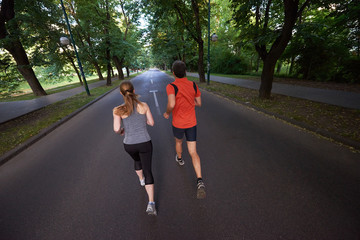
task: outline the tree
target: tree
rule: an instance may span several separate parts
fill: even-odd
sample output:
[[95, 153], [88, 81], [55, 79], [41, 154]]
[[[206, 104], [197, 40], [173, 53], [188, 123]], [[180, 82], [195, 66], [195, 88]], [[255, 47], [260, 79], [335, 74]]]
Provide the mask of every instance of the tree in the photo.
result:
[[73, 1], [65, 1], [66, 6], [68, 6], [69, 17], [73, 18], [76, 24], [72, 28], [76, 36], [76, 43], [79, 47], [80, 54], [82, 59], [84, 59], [89, 63], [88, 66], [95, 70], [100, 80], [104, 80], [101, 67], [98, 60], [99, 56], [99, 51], [97, 42], [98, 41], [99, 30], [101, 29], [101, 25], [97, 22], [103, 19], [99, 17], [96, 11], [97, 7], [97, 1], [79, 0], [75, 2]]
[[107, 86], [110, 86], [111, 84], [111, 69], [112, 71], [111, 63], [110, 46], [111, 48], [110, 36], [109, 32], [110, 28], [110, 24], [111, 18], [110, 20], [109, 4], [109, 0], [105, 0], [106, 22], [105, 20], [104, 30], [106, 47], [106, 53], [107, 71]]
[[236, 74], [244, 74], [251, 70], [251, 64], [256, 64], [257, 54], [252, 45], [238, 36], [241, 34], [233, 25], [232, 18], [232, 13], [229, 1], [227, 0], [211, 0], [211, 15], [210, 19], [211, 25], [211, 33], [216, 33], [219, 37], [216, 42], [211, 42], [210, 60], [211, 60], [211, 73]]
[[[1, 47], [5, 48], [12, 56], [16, 62], [18, 70], [30, 86], [34, 94], [37, 96], [47, 95], [45, 91], [42, 87], [33, 70], [30, 64], [28, 57], [21, 41], [18, 33], [20, 32], [18, 19], [15, 15], [15, 9], [14, 0], [2, 0], [1, 4], [0, 17], [0, 33]], [[30, 3], [20, 1], [21, 6], [18, 6], [17, 10], [24, 10], [25, 6]]]
[[119, 74], [119, 79], [124, 79], [124, 75], [122, 70], [124, 63], [130, 64], [131, 61], [127, 61], [133, 58], [140, 47], [137, 43], [139, 39], [133, 36], [140, 37], [137, 33], [137, 30], [135, 26], [138, 20], [140, 15], [140, 11], [138, 2], [134, 1], [128, 1], [120, 0], [121, 13], [119, 12], [116, 17], [119, 22], [119, 26], [114, 25], [111, 32], [112, 46], [112, 57]]
[[291, 38], [294, 27], [297, 20], [302, 14], [305, 8], [310, 4], [310, 0], [303, 1], [297, 0], [285, 0], [281, 1], [263, 0], [248, 1], [244, 0], [231, 0], [234, 13], [234, 18], [238, 27], [243, 29], [242, 34], [253, 41], [255, 48], [263, 62], [263, 68], [261, 78], [261, 83], [259, 91], [259, 98], [270, 98], [275, 67], [277, 61], [283, 53]]
[[15, 66], [16, 65], [11, 62], [13, 61], [10, 55], [5, 53], [0, 55], [0, 77], [1, 81], [0, 82], [0, 94], [4, 96], [9, 95], [16, 90], [16, 89], [20, 84], [21, 83], [23, 78], [22, 79], [21, 75]]
[[197, 53], [195, 49], [197, 48], [196, 44], [191, 38], [188, 32], [184, 29], [183, 24], [179, 21], [179, 17], [174, 14], [166, 14], [166, 13], [162, 15], [155, 18], [150, 18], [149, 21], [147, 40], [150, 44], [151, 48], [152, 60], [154, 65], [162, 69], [166, 69], [171, 66], [174, 60], [181, 60], [186, 62], [188, 70], [193, 69], [198, 69], [197, 62], [198, 62], [196, 57]]
[[281, 59], [290, 63], [290, 74], [296, 77], [320, 81], [355, 82], [359, 82], [359, 70], [358, 66], [360, 62], [356, 58], [357, 41], [356, 36], [358, 24], [357, 20], [360, 15], [360, 9], [355, 3], [355, 1], [343, 1], [340, 3], [333, 2], [327, 5], [314, 3], [305, 10], [295, 27], [293, 36]]
[[[153, 17], [156, 19], [160, 19], [159, 16], [164, 17], [171, 15], [177, 16], [177, 20], [181, 23], [181, 28], [176, 28], [176, 32], [182, 32], [182, 29], [185, 28], [189, 34], [192, 40], [197, 43], [198, 53], [198, 68], [199, 78], [200, 82], [205, 82], [204, 57], [204, 44], [203, 37], [202, 28], [206, 26], [207, 5], [205, 0], [175, 0], [171, 1], [161, 0], [149, 0], [149, 4], [148, 8], [153, 12]], [[173, 27], [178, 26], [178, 24], [171, 26]]]
[[358, 1], [354, 0], [340, 1], [338, 0], [334, 7], [335, 7], [334, 11], [331, 11], [329, 15], [335, 18], [336, 26], [340, 28], [344, 28], [344, 26], [349, 29], [349, 39], [352, 43], [353, 50], [357, 57], [360, 58], [360, 5]]

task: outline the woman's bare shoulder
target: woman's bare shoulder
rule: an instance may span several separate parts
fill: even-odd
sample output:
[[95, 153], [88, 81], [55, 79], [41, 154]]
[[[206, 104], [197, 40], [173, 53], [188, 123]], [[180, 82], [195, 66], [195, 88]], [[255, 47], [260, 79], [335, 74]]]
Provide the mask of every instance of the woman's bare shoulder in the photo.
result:
[[138, 112], [142, 114], [146, 113], [146, 112], [149, 108], [149, 107], [146, 102], [141, 102], [137, 105], [139, 106], [138, 111]]
[[148, 104], [145, 102], [140, 102], [142, 106], [146, 107], [147, 108], [148, 108]]

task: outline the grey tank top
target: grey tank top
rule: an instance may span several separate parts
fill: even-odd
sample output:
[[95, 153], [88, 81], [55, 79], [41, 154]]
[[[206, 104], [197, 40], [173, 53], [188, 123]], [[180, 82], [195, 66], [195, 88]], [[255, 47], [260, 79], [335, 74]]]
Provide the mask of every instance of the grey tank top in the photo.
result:
[[149, 133], [148, 135], [147, 127], [147, 123], [146, 114], [142, 114], [138, 113], [135, 106], [133, 113], [129, 116], [123, 119], [122, 119], [125, 131], [125, 137], [123, 141], [123, 143], [128, 144], [136, 144], [150, 141], [151, 139]]

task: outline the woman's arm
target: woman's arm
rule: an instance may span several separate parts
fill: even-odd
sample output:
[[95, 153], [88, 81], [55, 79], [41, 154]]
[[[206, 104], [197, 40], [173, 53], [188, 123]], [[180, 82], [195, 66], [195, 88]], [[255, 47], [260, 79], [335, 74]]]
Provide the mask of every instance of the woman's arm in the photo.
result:
[[123, 132], [123, 128], [121, 128], [121, 117], [117, 115], [113, 112], [113, 128], [114, 132], [119, 133], [117, 134], [122, 134]]
[[145, 102], [144, 104], [146, 108], [146, 112], [147, 124], [151, 126], [154, 126], [154, 120], [151, 112], [149, 107]]

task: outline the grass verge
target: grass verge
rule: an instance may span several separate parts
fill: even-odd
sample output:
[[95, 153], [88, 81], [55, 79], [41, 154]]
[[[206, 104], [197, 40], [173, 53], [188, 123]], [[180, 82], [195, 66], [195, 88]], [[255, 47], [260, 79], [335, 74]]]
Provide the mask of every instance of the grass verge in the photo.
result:
[[[20, 101], [25, 100], [29, 100], [41, 97], [42, 96], [36, 96], [31, 92], [32, 93], [27, 93], [16, 96], [0, 96], [0, 102]], [[63, 85], [46, 89], [45, 89], [47, 94], [53, 94], [55, 93], [64, 91], [78, 87], [84, 87], [78, 82], [76, 83], [71, 83], [67, 85]], [[87, 84], [90, 84], [98, 81], [98, 79], [93, 79], [95, 80], [91, 80], [87, 81]]]
[[[227, 84], [220, 83], [211, 81], [210, 85], [203, 83], [199, 83], [199, 87], [228, 98], [258, 109], [263, 110], [268, 113], [276, 115], [283, 119], [295, 120], [292, 123], [303, 123], [307, 126], [310, 126], [314, 130], [318, 130], [325, 131], [333, 135], [356, 142], [360, 143], [360, 131], [358, 126], [360, 126], [360, 110], [350, 109], [322, 103], [276, 94], [272, 94], [272, 99], [262, 100], [258, 98], [258, 91]], [[198, 82], [198, 78], [192, 77], [188, 77], [189, 80]]]
[[[117, 80], [112, 82], [112, 86], [102, 86], [91, 90], [91, 96], [87, 96], [86, 92], [85, 92], [47, 106], [43, 108], [20, 117], [0, 125], [0, 156], [21, 144], [33, 136], [37, 135], [42, 130], [54, 124], [95, 99], [107, 92], [113, 89], [121, 83]], [[137, 75], [133, 75], [125, 80], [129, 80]]]
[[[333, 134], [360, 143], [360, 131], [358, 127], [360, 124], [360, 110], [349, 109], [302, 99], [295, 98], [277, 94], [272, 94], [272, 98], [268, 100], [260, 100], [258, 97], [258, 91], [240, 87], [211, 81], [210, 85], [203, 83], [199, 83], [200, 87], [214, 93], [218, 94], [227, 98], [277, 115], [283, 118], [293, 120], [299, 123], [304, 123], [314, 129], [321, 129]], [[91, 90], [91, 96], [87, 96], [85, 92], [74, 96], [65, 100], [52, 104], [46, 107], [16, 119], [0, 125], [0, 156], [9, 151], [33, 136], [37, 135], [40, 131], [48, 127], [67, 116], [108, 91], [119, 85], [120, 81], [113, 81], [113, 85], [109, 87], [105, 86], [99, 87]], [[187, 78], [198, 83], [198, 78], [192, 77]], [[129, 79], [137, 75], [132, 75]], [[62, 90], [68, 89], [64, 87]]]

